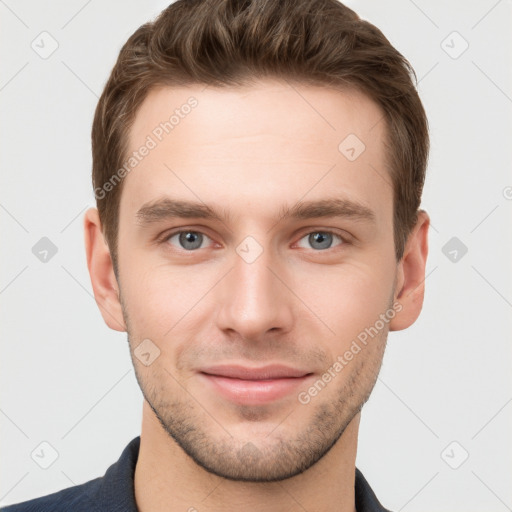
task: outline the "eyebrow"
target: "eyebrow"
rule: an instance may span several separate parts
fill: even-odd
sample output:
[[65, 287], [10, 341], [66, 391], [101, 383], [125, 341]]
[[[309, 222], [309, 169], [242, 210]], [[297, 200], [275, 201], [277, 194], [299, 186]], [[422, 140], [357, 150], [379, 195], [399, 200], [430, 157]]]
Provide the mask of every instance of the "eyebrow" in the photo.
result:
[[[286, 220], [290, 219], [301, 220], [330, 217], [348, 218], [371, 223], [375, 223], [376, 215], [370, 208], [358, 202], [343, 198], [326, 198], [321, 200], [300, 201], [291, 207], [285, 205], [281, 207], [277, 220]], [[166, 197], [145, 204], [137, 211], [136, 216], [139, 224], [143, 226], [162, 221], [177, 218], [198, 218], [230, 223], [231, 213], [224, 208], [218, 210], [201, 202], [174, 199]]]

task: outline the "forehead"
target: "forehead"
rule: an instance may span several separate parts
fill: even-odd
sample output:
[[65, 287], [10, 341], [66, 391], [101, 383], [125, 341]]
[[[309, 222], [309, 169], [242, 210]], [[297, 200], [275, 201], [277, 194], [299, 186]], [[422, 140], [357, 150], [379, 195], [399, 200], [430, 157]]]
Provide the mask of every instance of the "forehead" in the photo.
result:
[[250, 86], [217, 88], [201, 85], [182, 87], [160, 87], [150, 92], [139, 109], [129, 135], [128, 156], [138, 152], [137, 161], [126, 176], [121, 199], [121, 214], [133, 215], [141, 205], [167, 195], [222, 206], [229, 204], [237, 213], [258, 214], [274, 217], [275, 210], [302, 198], [313, 199], [340, 194], [372, 208], [379, 217], [391, 213], [392, 190], [385, 164], [384, 134], [385, 126], [381, 109], [365, 95], [353, 90], [342, 91], [334, 89], [266, 80]]

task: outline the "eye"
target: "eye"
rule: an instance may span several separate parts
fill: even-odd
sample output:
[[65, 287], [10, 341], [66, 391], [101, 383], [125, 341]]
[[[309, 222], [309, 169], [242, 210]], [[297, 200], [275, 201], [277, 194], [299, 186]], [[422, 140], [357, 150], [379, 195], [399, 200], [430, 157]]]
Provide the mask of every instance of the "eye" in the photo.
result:
[[191, 230], [183, 230], [171, 234], [165, 238], [164, 242], [169, 243], [175, 246], [175, 245], [172, 241], [173, 239], [177, 239], [178, 249], [183, 249], [187, 251], [193, 251], [202, 247], [204, 241], [210, 238], [200, 232]]
[[[170, 244], [179, 250], [184, 250], [188, 252], [192, 252], [198, 249], [205, 248], [210, 237], [198, 231], [192, 230], [183, 230], [168, 234], [161, 242]], [[333, 248], [333, 240], [338, 239], [340, 243], [336, 245], [342, 245], [346, 243], [343, 237], [333, 231], [325, 230], [317, 230], [309, 233], [302, 237], [296, 245], [307, 249], [312, 248], [321, 251]], [[301, 243], [304, 239], [310, 246], [305, 246]]]
[[344, 239], [339, 235], [331, 231], [316, 230], [312, 232], [301, 238], [299, 242], [299, 246], [304, 247], [300, 245], [300, 241], [307, 239], [307, 243], [312, 247], [318, 250], [323, 250], [330, 249], [334, 238], [339, 239], [342, 243], [337, 245], [345, 243]]

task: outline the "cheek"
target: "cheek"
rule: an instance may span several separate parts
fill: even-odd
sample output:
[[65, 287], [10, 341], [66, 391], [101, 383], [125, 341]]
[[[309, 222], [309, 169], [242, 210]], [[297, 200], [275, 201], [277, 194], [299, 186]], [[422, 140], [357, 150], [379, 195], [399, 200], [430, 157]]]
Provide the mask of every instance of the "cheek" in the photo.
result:
[[134, 335], [162, 340], [167, 339], [186, 328], [191, 328], [190, 321], [194, 319], [208, 301], [200, 300], [206, 295], [214, 282], [217, 274], [211, 275], [211, 270], [206, 269], [199, 271], [181, 266], [173, 266], [152, 261], [146, 257], [139, 257], [132, 253], [133, 258], [124, 265], [122, 284], [123, 299], [129, 315], [130, 323]]
[[360, 264], [328, 269], [321, 269], [308, 275], [307, 284], [302, 286], [298, 295], [304, 297], [304, 301], [334, 333], [332, 338], [338, 344], [348, 343], [367, 327], [374, 324], [380, 314], [385, 312], [388, 308], [392, 289], [392, 274], [387, 270], [375, 266]]

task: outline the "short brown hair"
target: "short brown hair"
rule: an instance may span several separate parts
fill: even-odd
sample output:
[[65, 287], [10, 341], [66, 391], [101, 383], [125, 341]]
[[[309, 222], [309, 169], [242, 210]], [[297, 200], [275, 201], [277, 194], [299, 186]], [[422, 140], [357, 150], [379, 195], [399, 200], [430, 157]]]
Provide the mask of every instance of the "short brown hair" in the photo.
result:
[[[305, 84], [356, 89], [364, 93], [381, 107], [386, 124], [387, 169], [392, 181], [394, 206], [393, 223], [396, 260], [401, 261], [407, 239], [417, 220], [429, 152], [428, 124], [425, 112], [412, 79], [416, 77], [412, 66], [391, 44], [378, 28], [358, 16], [354, 11], [335, 0], [179, 0], [164, 9], [153, 22], [145, 23], [133, 33], [123, 46], [96, 108], [92, 129], [93, 190], [101, 190], [122, 166], [126, 157], [129, 132], [138, 109], [150, 91], [157, 86], [202, 84], [220, 87], [246, 85], [254, 79], [267, 77], [289, 79]], [[96, 193], [97, 205], [104, 233], [116, 270], [119, 206], [123, 180], [100, 197]]]

